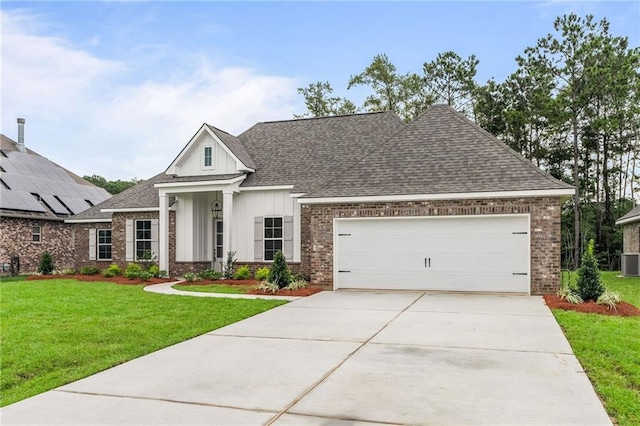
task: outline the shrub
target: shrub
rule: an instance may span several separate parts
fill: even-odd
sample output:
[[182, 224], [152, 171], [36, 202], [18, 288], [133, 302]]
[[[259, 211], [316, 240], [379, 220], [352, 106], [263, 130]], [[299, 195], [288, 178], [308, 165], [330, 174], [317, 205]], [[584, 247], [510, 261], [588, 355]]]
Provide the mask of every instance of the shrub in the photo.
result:
[[277, 284], [280, 288], [284, 288], [290, 283], [291, 275], [287, 267], [285, 257], [282, 251], [277, 251], [274, 256], [273, 263], [270, 270], [269, 281]]
[[46, 275], [50, 275], [54, 271], [55, 267], [52, 256], [48, 251], [44, 251], [41, 255], [38, 270], [39, 273]]
[[293, 279], [289, 284], [286, 288], [286, 289], [293, 290], [303, 289], [308, 287], [308, 282], [302, 279]]
[[147, 270], [142, 270], [138, 273], [138, 277], [137, 278], [141, 280], [146, 281], [152, 277], [152, 274]]
[[596, 302], [597, 304], [606, 305], [610, 309], [617, 310], [616, 304], [620, 302], [621, 298], [619, 293], [611, 291], [605, 290], [598, 298]]
[[148, 268], [147, 272], [153, 277], [154, 277], [158, 278], [160, 274], [160, 270], [158, 265], [152, 265]]
[[245, 265], [240, 267], [235, 271], [234, 275], [234, 279], [241, 280], [249, 279], [251, 276], [251, 272], [248, 265]]
[[122, 274], [122, 270], [121, 269], [116, 263], [112, 264], [102, 272], [102, 275], [106, 277], [108, 276], [111, 277], [118, 276]]
[[583, 300], [576, 290], [568, 286], [564, 286], [556, 293], [560, 298], [569, 302], [573, 304], [578, 304], [583, 303]]
[[123, 274], [125, 278], [132, 279], [136, 279], [140, 277], [140, 273], [142, 272], [142, 269], [140, 265], [136, 263], [129, 263], [126, 268]]
[[233, 277], [233, 273], [235, 262], [235, 258], [236, 252], [234, 251], [230, 251], [228, 252], [227, 253], [227, 257], [223, 270], [223, 275], [225, 279], [232, 279]]
[[264, 280], [254, 286], [254, 289], [261, 291], [265, 294], [268, 290], [269, 291], [273, 293], [276, 293], [280, 288], [277, 283], [272, 282], [268, 280]]
[[207, 269], [198, 273], [199, 278], [203, 280], [216, 280], [221, 278], [222, 277], [222, 273], [213, 269]]
[[80, 268], [79, 273], [82, 275], [95, 275], [99, 273], [100, 272], [98, 268], [94, 266], [84, 266]]
[[199, 281], [200, 279], [197, 274], [196, 274], [192, 272], [186, 272], [183, 277], [186, 281], [191, 282], [195, 281]]
[[76, 274], [76, 270], [72, 268], [68, 269], [65, 269], [59, 272], [63, 275], [72, 275]]
[[265, 280], [269, 277], [270, 273], [270, 268], [268, 267], [262, 267], [258, 269], [257, 268], [255, 275], [255, 279], [259, 281]]
[[582, 265], [578, 270], [577, 289], [579, 296], [585, 301], [597, 301], [600, 296], [605, 292], [605, 288], [602, 282], [596, 258], [594, 254], [594, 241], [590, 240], [582, 259]]

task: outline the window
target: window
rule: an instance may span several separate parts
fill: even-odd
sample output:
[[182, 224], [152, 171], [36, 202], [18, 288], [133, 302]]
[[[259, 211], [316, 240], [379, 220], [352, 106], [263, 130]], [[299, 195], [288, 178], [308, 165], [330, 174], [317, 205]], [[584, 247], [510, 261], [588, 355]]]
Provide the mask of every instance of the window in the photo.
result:
[[212, 167], [213, 163], [213, 151], [212, 147], [209, 146], [204, 148], [204, 167]]
[[264, 260], [273, 260], [275, 253], [283, 250], [283, 217], [264, 217]]
[[33, 226], [32, 231], [32, 241], [37, 243], [41, 242], [42, 232], [41, 226], [35, 225], [37, 226]]
[[152, 251], [151, 220], [137, 220], [135, 223], [135, 251], [136, 259], [149, 259], [152, 255]]
[[112, 256], [112, 252], [111, 229], [98, 229], [97, 232], [97, 252], [98, 250], [97, 257], [98, 260], [111, 260]]
[[220, 219], [215, 222], [215, 248], [216, 258], [219, 259], [224, 258], [223, 245], [223, 223]]

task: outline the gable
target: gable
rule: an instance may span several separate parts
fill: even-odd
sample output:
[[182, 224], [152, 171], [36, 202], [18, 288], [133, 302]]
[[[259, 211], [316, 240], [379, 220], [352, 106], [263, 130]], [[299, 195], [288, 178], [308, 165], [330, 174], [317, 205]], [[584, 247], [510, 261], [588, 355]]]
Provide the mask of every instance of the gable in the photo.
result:
[[[251, 170], [222, 140], [210, 127], [205, 124], [200, 129], [169, 167], [165, 173], [180, 176], [226, 175]], [[220, 133], [227, 136], [231, 139], [232, 136], [220, 131]]]

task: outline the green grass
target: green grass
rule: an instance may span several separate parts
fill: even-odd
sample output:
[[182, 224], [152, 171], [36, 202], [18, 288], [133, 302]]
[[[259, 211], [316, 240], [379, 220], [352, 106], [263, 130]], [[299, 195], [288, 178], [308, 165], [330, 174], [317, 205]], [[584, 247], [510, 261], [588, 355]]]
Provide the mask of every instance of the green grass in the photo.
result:
[[227, 285], [221, 284], [199, 285], [179, 285], [179, 284], [172, 287], [179, 290], [199, 292], [215, 293], [236, 294], [247, 294], [254, 286], [240, 285]]
[[284, 303], [283, 301], [184, 297], [162, 295], [144, 292], [141, 286], [124, 286], [107, 283], [89, 283], [72, 280], [18, 281], [8, 282], [3, 279], [0, 285], [1, 320], [0, 341], [2, 349], [1, 368], [0, 407], [79, 379], [132, 359], [265, 311]]
[[21, 275], [13, 276], [7, 275], [9, 276], [4, 276], [0, 277], [0, 283], [11, 282], [25, 281], [28, 277], [28, 275]]
[[[564, 331], [576, 355], [603, 401], [608, 412], [621, 426], [640, 425], [640, 317], [631, 317], [627, 318], [580, 313], [571, 311], [553, 310], [556, 319]], [[640, 306], [640, 278], [618, 278], [619, 272], [602, 272], [602, 278], [608, 289], [620, 293], [624, 301]], [[574, 279], [577, 274], [572, 274]]]

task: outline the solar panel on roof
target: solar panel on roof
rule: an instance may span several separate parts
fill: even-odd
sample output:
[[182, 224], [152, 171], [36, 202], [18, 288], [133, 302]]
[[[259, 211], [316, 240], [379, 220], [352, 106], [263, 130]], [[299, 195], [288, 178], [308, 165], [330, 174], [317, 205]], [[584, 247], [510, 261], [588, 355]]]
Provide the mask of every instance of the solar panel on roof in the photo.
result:
[[82, 199], [77, 198], [63, 197], [59, 197], [64, 204], [74, 213], [72, 214], [78, 214], [85, 210], [89, 208], [88, 204]]
[[0, 197], [0, 208], [5, 209], [38, 212], [47, 212], [44, 208], [30, 193], [25, 191], [7, 190], [2, 189]]
[[68, 210], [52, 195], [48, 194], [41, 194], [42, 199], [46, 202], [49, 207], [57, 214], [69, 214]]

